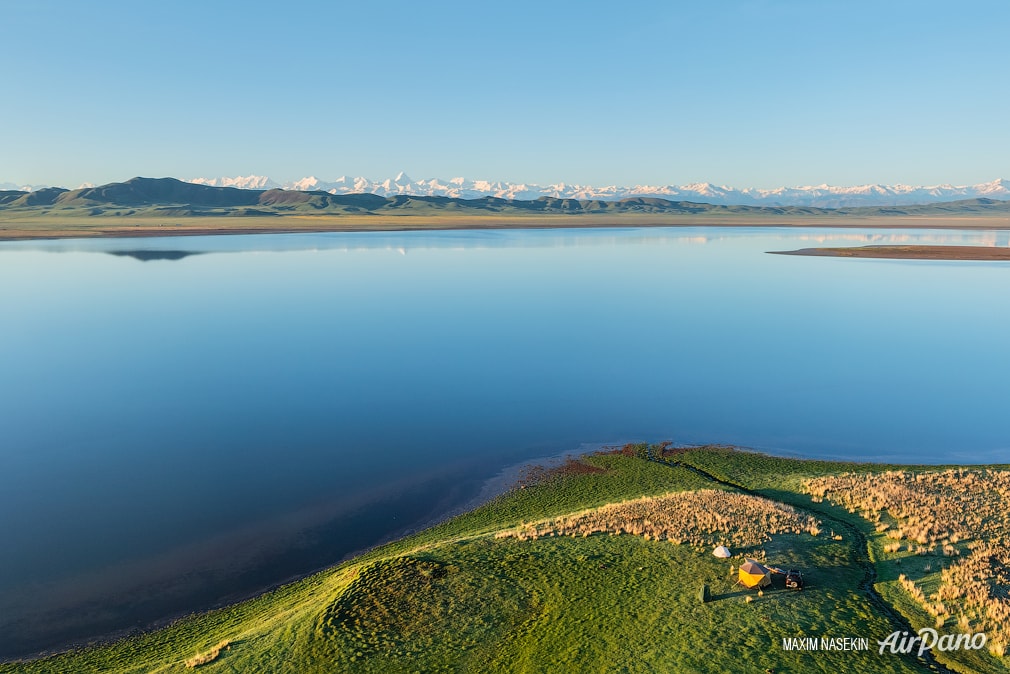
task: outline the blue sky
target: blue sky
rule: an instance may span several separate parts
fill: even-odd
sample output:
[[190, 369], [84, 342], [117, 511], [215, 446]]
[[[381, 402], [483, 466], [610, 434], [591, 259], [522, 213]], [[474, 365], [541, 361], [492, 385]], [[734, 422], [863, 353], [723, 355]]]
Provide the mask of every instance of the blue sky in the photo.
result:
[[283, 181], [313, 175], [329, 180], [345, 174], [381, 178], [403, 170], [414, 178], [459, 176], [544, 183], [625, 184], [681, 184], [704, 181], [743, 187], [860, 183], [966, 184], [1010, 176], [1009, 4], [1003, 1], [962, 3], [797, 1], [552, 3], [394, 2], [371, 3], [163, 2], [0, 1], [0, 63], [5, 64], [0, 105], [0, 181], [73, 185], [128, 179], [135, 175], [184, 177], [261, 174]]

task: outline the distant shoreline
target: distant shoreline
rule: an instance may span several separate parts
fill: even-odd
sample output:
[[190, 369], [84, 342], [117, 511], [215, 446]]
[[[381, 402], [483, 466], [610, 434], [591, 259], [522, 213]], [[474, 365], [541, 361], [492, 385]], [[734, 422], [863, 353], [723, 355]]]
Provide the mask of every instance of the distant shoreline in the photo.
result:
[[[1010, 217], [1000, 215], [948, 216], [774, 216], [734, 215], [642, 214], [627, 214], [445, 215], [414, 215], [386, 216], [372, 215], [261, 217], [195, 216], [170, 220], [149, 218], [99, 217], [90, 218], [0, 217], [0, 241], [61, 239], [72, 238], [143, 238], [147, 237], [355, 232], [448, 231], [455, 230], [625, 228], [647, 227], [816, 228], [1002, 230], [1010, 229]], [[792, 254], [812, 255], [832, 253], [788, 252]]]
[[729, 227], [794, 227], [993, 228], [1010, 229], [1010, 201], [981, 198], [913, 205], [829, 208], [809, 206], [751, 206], [679, 201], [647, 196], [612, 200], [542, 197], [532, 200], [491, 197], [469, 198], [400, 195], [388, 197], [367, 193], [339, 194], [278, 189], [250, 190], [192, 184], [172, 178], [135, 177], [125, 182], [72, 190], [52, 188], [29, 192], [0, 192], [0, 239], [236, 234], [532, 228], [694, 226]]
[[791, 251], [769, 251], [769, 253], [783, 255], [880, 259], [955, 261], [1010, 261], [1010, 248], [1001, 247], [933, 245], [871, 245], [873, 246], [849, 247], [808, 248]]

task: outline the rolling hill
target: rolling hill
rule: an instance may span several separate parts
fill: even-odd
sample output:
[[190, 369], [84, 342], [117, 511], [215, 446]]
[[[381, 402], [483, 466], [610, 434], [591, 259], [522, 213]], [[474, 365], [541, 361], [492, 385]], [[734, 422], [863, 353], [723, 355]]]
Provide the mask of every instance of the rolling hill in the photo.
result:
[[509, 199], [491, 196], [469, 199], [441, 196], [353, 194], [277, 189], [247, 189], [202, 185], [171, 178], [149, 178], [137, 177], [124, 182], [71, 190], [48, 188], [32, 191], [0, 190], [0, 213], [60, 217], [103, 216], [162, 216], [174, 218], [197, 216], [267, 217], [289, 215], [394, 215], [562, 214], [566, 215], [643, 213], [650, 214], [852, 217], [967, 215], [1010, 215], [1010, 202], [986, 198], [916, 205], [883, 207], [820, 208], [808, 206], [763, 206], [727, 205], [672, 200], [656, 197], [632, 197], [615, 200], [563, 198], [543, 196], [531, 200]]

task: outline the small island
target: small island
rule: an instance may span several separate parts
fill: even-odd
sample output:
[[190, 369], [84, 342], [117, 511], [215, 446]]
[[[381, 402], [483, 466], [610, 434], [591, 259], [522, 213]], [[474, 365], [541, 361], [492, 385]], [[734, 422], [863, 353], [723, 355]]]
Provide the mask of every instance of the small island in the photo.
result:
[[915, 260], [985, 261], [1010, 260], [1010, 248], [973, 246], [926, 245], [872, 245], [856, 247], [841, 247], [807, 248], [790, 251], [767, 251], [772, 254], [787, 255], [864, 258]]

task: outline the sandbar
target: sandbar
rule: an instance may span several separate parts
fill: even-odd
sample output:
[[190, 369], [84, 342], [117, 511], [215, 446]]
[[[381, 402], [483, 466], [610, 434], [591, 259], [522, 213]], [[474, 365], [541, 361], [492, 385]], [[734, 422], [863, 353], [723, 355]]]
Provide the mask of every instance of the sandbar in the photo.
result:
[[790, 251], [767, 251], [773, 254], [807, 256], [917, 260], [982, 261], [1010, 261], [1010, 247], [944, 245], [869, 245], [871, 246], [849, 247], [807, 248]]

